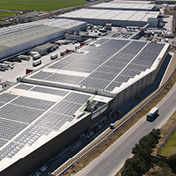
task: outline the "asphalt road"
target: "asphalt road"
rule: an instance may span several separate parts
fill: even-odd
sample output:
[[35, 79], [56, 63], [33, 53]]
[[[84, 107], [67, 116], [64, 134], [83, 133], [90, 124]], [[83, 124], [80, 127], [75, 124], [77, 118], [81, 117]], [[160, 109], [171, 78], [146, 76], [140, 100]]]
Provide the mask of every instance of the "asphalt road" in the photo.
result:
[[77, 176], [114, 176], [119, 170], [123, 165], [125, 161], [128, 157], [130, 157], [132, 149], [135, 145], [141, 138], [147, 134], [154, 128], [160, 128], [162, 124], [164, 124], [169, 118], [176, 109], [176, 83], [173, 87], [157, 106], [158, 108], [159, 106], [159, 116], [154, 122], [150, 122], [146, 121], [146, 117], [141, 118], [137, 123], [133, 126], [123, 135], [112, 145], [104, 152], [97, 158], [94, 160], [86, 167], [76, 174], [74, 175]]

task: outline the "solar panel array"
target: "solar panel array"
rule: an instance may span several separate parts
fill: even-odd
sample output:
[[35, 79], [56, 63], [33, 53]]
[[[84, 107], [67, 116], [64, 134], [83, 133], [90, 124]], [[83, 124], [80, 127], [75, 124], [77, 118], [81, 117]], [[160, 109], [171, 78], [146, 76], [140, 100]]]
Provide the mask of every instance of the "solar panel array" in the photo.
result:
[[74, 54], [50, 66], [49, 68], [54, 68], [66, 70], [76, 71], [90, 73], [94, 71], [99, 65], [104, 63], [110, 56], [114, 54], [128, 43], [130, 42], [126, 40], [122, 40], [119, 42], [117, 42], [113, 40], [106, 39], [102, 39], [98, 41], [97, 40], [96, 44], [101, 44], [101, 47], [90, 46], [85, 48], [85, 50], [91, 51], [87, 54]]
[[140, 71], [133, 72], [135, 71], [131, 70], [123, 70], [131, 61], [136, 55], [146, 44], [146, 42], [133, 41], [130, 43], [125, 47], [102, 64], [98, 69], [93, 72], [79, 84], [82, 86], [91, 87], [99, 89], [106, 89], [106, 88], [109, 84], [111, 84], [109, 88], [107, 88], [107, 90], [113, 90], [113, 89], [116, 84], [115, 83], [117, 82], [117, 85], [120, 86], [118, 80], [115, 80], [113, 84], [114, 86], [112, 86], [112, 80], [114, 80], [117, 76], [119, 74], [127, 75], [129, 77], [134, 77], [135, 75], [140, 73]]
[[4, 158], [11, 158], [19, 151], [24, 147], [23, 145], [12, 142], [6, 146], [1, 152], [0, 156], [0, 160], [2, 160]]
[[[37, 86], [33, 86], [26, 84], [18, 84], [18, 85], [13, 88], [17, 88], [15, 89], [29, 90], [35, 92], [43, 93], [48, 94], [56, 95], [61, 96], [65, 96], [68, 92], [69, 91], [56, 89], [43, 87]], [[1, 107], [1, 102], [0, 105]]]
[[19, 89], [28, 90], [34, 87], [34, 86], [24, 84], [20, 84], [15, 87], [15, 88]]
[[78, 59], [78, 58], [82, 56], [83, 55], [79, 54], [74, 53], [74, 55], [72, 55], [68, 57], [67, 57], [59, 62], [53, 64], [48, 68], [60, 69], [73, 62]]
[[84, 77], [79, 76], [67, 75], [55, 73], [54, 74], [45, 79], [45, 80], [54, 82], [58, 82], [72, 84], [78, 84]]
[[64, 96], [69, 92], [65, 90], [60, 90], [56, 89], [48, 88], [36, 86], [37, 87], [32, 88], [30, 91], [40, 92], [43, 93], [56, 95], [60, 96]]
[[[0, 148], [7, 144], [0, 152], [0, 159], [12, 157], [25, 146], [30, 146], [43, 135], [48, 135], [53, 131], [57, 131], [67, 122], [71, 122], [74, 118], [73, 114], [91, 97], [86, 94], [71, 92], [67, 90], [62, 90], [54, 88], [47, 88], [42, 86], [30, 85], [21, 83], [14, 88], [29, 92], [36, 92], [54, 95], [62, 96], [63, 99], [57, 103], [52, 101], [16, 95], [12, 93], [4, 93], [0, 94]], [[126, 82], [130, 79], [151, 67], [156, 58], [164, 46], [164, 44], [149, 43], [140, 41], [117, 40], [111, 39], [101, 39], [95, 44], [98, 46], [93, 46], [85, 47], [85, 50], [90, 51], [86, 54], [81, 54], [71, 55], [62, 60], [51, 65], [50, 68], [67, 70], [80, 71], [89, 73], [88, 77], [61, 74], [53, 72], [41, 71], [31, 76], [32, 79], [43, 80], [73, 84], [77, 84], [81, 86], [112, 91], [115, 87], [119, 87], [124, 82]], [[20, 132], [19, 136], [15, 136]]]
[[89, 73], [89, 76], [85, 78], [80, 76], [76, 76], [54, 73], [53, 74], [44, 72], [40, 72], [36, 74], [31, 77], [32, 78], [51, 81], [64, 83], [75, 84], [84, 87], [105, 90], [112, 91], [115, 87], [119, 87], [123, 82], [127, 82], [130, 78], [134, 78], [134, 77], [152, 66], [152, 65], [164, 46], [164, 44], [153, 43], [149, 43], [145, 41], [135, 41], [111, 39], [101, 39], [96, 42], [90, 46], [85, 47], [82, 51], [90, 51], [82, 54], [73, 54], [58, 62], [51, 65], [49, 68], [61, 69], [65, 70], [82, 72]]
[[[0, 160], [4, 158], [11, 158], [19, 151], [25, 146], [30, 146], [43, 135], [47, 135], [53, 131], [58, 131], [66, 122], [70, 122], [74, 119], [73, 114], [91, 97], [88, 95], [71, 92], [63, 90], [59, 90], [51, 88], [47, 88], [38, 86], [32, 86], [29, 90], [29, 85], [24, 84], [20, 84], [13, 88], [21, 89], [25, 89], [27, 91], [34, 91], [57, 95], [64, 96], [63, 100], [57, 103], [49, 101], [21, 96], [14, 95], [12, 94], [4, 93], [0, 95], [0, 103], [3, 105], [0, 109], [0, 148], [13, 138], [15, 139], [9, 143], [9, 144], [0, 151]], [[21, 134], [14, 138], [20, 131], [25, 130]], [[31, 124], [35, 119], [35, 123]]]
[[77, 84], [85, 77], [70, 75], [68, 75], [56, 73], [46, 72], [41, 71], [36, 74], [30, 77], [32, 78], [40, 80], [45, 80], [47, 81], [58, 82], [72, 84]]

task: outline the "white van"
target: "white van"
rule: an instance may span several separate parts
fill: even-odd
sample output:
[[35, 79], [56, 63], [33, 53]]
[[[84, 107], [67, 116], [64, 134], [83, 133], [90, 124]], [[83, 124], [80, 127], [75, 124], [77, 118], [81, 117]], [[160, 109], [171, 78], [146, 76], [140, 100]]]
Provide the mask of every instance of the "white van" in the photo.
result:
[[35, 67], [41, 64], [41, 62], [42, 64], [41, 59], [37, 59], [39, 60], [34, 60], [33, 63], [33, 67]]
[[33, 58], [33, 60], [37, 60], [41, 58], [41, 55], [40, 54], [37, 54], [32, 56]]
[[53, 60], [57, 58], [58, 58], [58, 54], [54, 54], [50, 56], [50, 59]]

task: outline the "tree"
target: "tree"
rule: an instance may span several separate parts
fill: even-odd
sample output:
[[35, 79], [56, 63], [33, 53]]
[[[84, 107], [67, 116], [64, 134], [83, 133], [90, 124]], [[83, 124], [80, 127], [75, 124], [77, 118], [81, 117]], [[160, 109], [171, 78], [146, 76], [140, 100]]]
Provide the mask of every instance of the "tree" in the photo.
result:
[[134, 171], [132, 167], [128, 166], [130, 167], [126, 167], [125, 165], [125, 169], [122, 171], [121, 176], [138, 176], [137, 172]]
[[176, 154], [172, 155], [171, 155], [168, 160], [168, 163], [171, 169], [175, 172], [176, 172]]
[[130, 159], [129, 159], [126, 161], [124, 170], [122, 172], [122, 176], [142, 176], [142, 174], [146, 173], [146, 171], [150, 169], [152, 165], [152, 161], [151, 156], [152, 150], [158, 142], [158, 141], [160, 137], [160, 130], [153, 129], [148, 135], [147, 135], [142, 138], [139, 142], [139, 144], [136, 144], [134, 148], [132, 149], [132, 153], [135, 155]]

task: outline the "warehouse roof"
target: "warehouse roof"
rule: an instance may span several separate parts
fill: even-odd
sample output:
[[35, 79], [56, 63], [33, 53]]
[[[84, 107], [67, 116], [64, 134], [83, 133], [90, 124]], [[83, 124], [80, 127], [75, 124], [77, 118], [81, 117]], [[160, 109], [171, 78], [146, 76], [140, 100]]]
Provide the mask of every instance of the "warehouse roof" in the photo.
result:
[[41, 20], [32, 22], [33, 24], [44, 25], [56, 27], [67, 29], [70, 28], [83, 24], [86, 24], [83, 22], [79, 21], [75, 21], [67, 19], [45, 19]]
[[[157, 67], [160, 61], [169, 45], [167, 44], [159, 44], [142, 41], [113, 39], [109, 38], [104, 38], [94, 42], [90, 46], [86, 46], [77, 53], [72, 54], [55, 61], [47, 66], [37, 71], [36, 71], [21, 79], [27, 83], [19, 83], [0, 93], [0, 171], [4, 169], [18, 160], [24, 157], [67, 129], [89, 114], [88, 112], [84, 112], [86, 102], [91, 99], [105, 103], [105, 104], [112, 100], [113, 96], [123, 89], [125, 85], [129, 85], [133, 81], [135, 82], [141, 78], [141, 75], [146, 75], [155, 67]], [[100, 94], [95, 95], [95, 91], [100, 91]]]
[[41, 25], [37, 25], [31, 28], [27, 28], [24, 30], [15, 31], [10, 33], [6, 34], [0, 36], [0, 45], [6, 46], [8, 47], [12, 47], [17, 46], [21, 44], [26, 44], [24, 43], [30, 42], [39, 38], [59, 32], [65, 30], [62, 28], [54, 27]]
[[[24, 44], [22, 49], [28, 49], [37, 45], [42, 44], [51, 40], [53, 40], [54, 37], [57, 38], [62, 36], [64, 32], [68, 30], [68, 29], [72, 29], [76, 28], [77, 29], [81, 28], [82, 25], [86, 26], [86, 24], [87, 23], [78, 21], [65, 19], [44, 19], [46, 20], [42, 20], [31, 22], [32, 23], [19, 24], [14, 26], [6, 27], [0, 29], [0, 45], [1, 51], [5, 50], [8, 48], [13, 48], [20, 45]], [[9, 56], [11, 52], [12, 54], [16, 54], [16, 49], [11, 49], [11, 51], [7, 52], [7, 56]], [[20, 50], [19, 46], [17, 50]], [[4, 54], [3, 57], [5, 56]]]
[[111, 2], [107, 3], [102, 3], [91, 6], [88, 8], [95, 9], [102, 9], [117, 10], [148, 10], [146, 11], [154, 10], [155, 8], [155, 4], [138, 3], [116, 3]]
[[65, 89], [53, 88], [45, 86], [41, 86], [34, 84], [30, 84], [18, 83], [4, 92], [0, 93], [0, 171], [4, 169], [18, 160], [23, 157], [24, 157], [44, 144], [83, 118], [84, 116], [90, 114], [82, 112], [86, 106], [84, 106], [88, 99], [100, 101], [105, 103], [109, 102], [111, 98], [85, 93]]
[[64, 18], [75, 19], [79, 20], [80, 19], [100, 19], [113, 20], [117, 20], [124, 21], [122, 20], [133, 21], [138, 21], [147, 22], [149, 18], [157, 18], [160, 13], [161, 12], [145, 11], [139, 11], [121, 10], [113, 10], [95, 9], [81, 9], [75, 11], [66, 13], [58, 16], [60, 18]]
[[12, 26], [5, 28], [1, 28], [0, 31], [0, 45], [8, 47], [12, 47], [23, 43], [29, 42], [41, 37], [53, 34], [54, 33], [66, 30], [66, 29], [74, 27], [81, 24], [84, 24], [84, 22], [76, 21], [65, 19], [46, 19], [44, 20], [34, 21], [34, 22], [16, 25], [17, 26]]
[[142, 41], [115, 39], [104, 38], [99, 40], [93, 44], [95, 46], [88, 46], [83, 49], [81, 53], [75, 53], [51, 64], [44, 68], [24, 78], [25, 81], [35, 81], [42, 82], [45, 84], [49, 83], [58, 84], [62, 86], [74, 87], [88, 91], [94, 90], [98, 90], [104, 92], [109, 92], [115, 94], [117, 93], [121, 86], [123, 86], [123, 83], [127, 82], [131, 80], [135, 80], [136, 76], [140, 77], [141, 74], [146, 72], [152, 68], [157, 59], [160, 54], [165, 52], [169, 45], [148, 42]]

